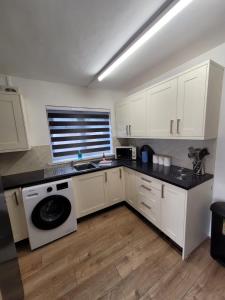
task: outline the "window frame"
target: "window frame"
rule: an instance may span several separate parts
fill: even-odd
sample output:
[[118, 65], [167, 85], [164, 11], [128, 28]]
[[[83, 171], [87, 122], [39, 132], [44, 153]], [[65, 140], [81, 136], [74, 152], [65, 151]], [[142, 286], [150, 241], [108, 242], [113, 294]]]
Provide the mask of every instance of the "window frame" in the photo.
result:
[[88, 107], [79, 107], [63, 106], [45, 105], [46, 119], [47, 120], [48, 134], [51, 157], [52, 164], [57, 164], [68, 163], [74, 161], [81, 161], [98, 159], [102, 157], [102, 155], [100, 156], [99, 154], [82, 157], [82, 159], [79, 159], [75, 157], [74, 158], [60, 159], [56, 159], [53, 154], [51, 135], [48, 117], [48, 110], [53, 110], [64, 111], [62, 110], [71, 111], [87, 111], [99, 113], [104, 113], [104, 112], [109, 114], [109, 125], [110, 145], [109, 143], [110, 148], [109, 152], [105, 153], [105, 157], [110, 157], [114, 155], [113, 150], [113, 136], [112, 115], [112, 110], [110, 109], [101, 108], [97, 107], [92, 108]]

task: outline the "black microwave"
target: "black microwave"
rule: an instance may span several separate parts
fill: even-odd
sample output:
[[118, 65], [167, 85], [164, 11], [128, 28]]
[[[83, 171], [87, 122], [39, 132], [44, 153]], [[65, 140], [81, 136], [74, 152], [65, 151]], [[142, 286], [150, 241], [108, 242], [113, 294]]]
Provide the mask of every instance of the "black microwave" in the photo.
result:
[[115, 158], [119, 160], [136, 160], [137, 153], [136, 148], [137, 147], [129, 146], [119, 146], [115, 148]]

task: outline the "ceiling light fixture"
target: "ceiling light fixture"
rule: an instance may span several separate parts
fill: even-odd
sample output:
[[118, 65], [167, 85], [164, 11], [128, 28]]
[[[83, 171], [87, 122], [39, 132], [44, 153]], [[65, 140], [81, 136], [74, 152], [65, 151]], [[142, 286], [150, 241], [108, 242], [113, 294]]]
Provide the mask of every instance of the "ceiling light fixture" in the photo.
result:
[[101, 81], [111, 73], [121, 64], [129, 57], [135, 52], [161, 29], [167, 24], [177, 15], [193, 1], [194, 0], [180, 0], [167, 12], [152, 26], [139, 38], [123, 53], [98, 76], [98, 81]]

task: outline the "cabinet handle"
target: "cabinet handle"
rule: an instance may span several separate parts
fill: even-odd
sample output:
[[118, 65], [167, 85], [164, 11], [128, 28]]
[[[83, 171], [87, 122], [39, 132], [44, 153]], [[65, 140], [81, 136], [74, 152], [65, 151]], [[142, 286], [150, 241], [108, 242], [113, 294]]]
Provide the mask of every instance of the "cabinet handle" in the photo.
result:
[[131, 125], [129, 125], [129, 134], [131, 137]]
[[177, 134], [180, 134], [180, 129], [179, 126], [180, 128], [180, 123], [181, 119], [177, 119]]
[[18, 207], [19, 205], [19, 200], [18, 202], [17, 192], [15, 190], [14, 194], [15, 202]]
[[161, 197], [163, 200], [164, 196], [164, 189], [165, 185], [163, 184], [162, 183], [161, 190]]
[[128, 130], [128, 125], [126, 125], [126, 135], [128, 136], [129, 135]]
[[147, 182], [149, 183], [153, 182], [152, 181], [145, 178], [141, 177], [142, 180]]
[[146, 207], [151, 210], [152, 208], [144, 202], [142, 202], [140, 203]]
[[122, 171], [123, 170], [119, 169], [119, 174], [121, 180], [122, 178]]
[[173, 126], [174, 120], [170, 120], [170, 134], [173, 134]]
[[145, 186], [146, 185], [141, 185], [141, 187], [149, 191], [152, 191], [152, 189]]
[[105, 177], [105, 181], [107, 184], [107, 172], [104, 173]]

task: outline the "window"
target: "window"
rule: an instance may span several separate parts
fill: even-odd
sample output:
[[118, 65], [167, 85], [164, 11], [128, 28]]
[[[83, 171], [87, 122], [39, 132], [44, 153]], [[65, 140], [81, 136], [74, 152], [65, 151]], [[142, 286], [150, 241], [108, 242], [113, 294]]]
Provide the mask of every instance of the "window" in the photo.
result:
[[82, 158], [93, 158], [102, 156], [103, 152], [106, 154], [112, 154], [111, 122], [110, 121], [110, 112], [106, 111], [80, 110], [71, 108], [65, 109], [47, 108], [47, 115], [49, 127], [53, 162], [58, 162], [68, 160], [73, 160], [78, 159], [79, 150], [82, 154]]

